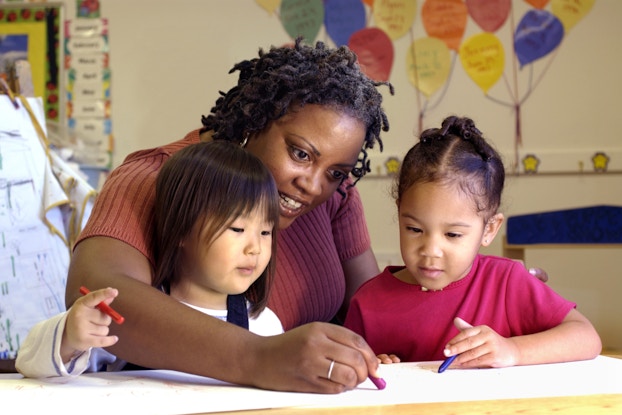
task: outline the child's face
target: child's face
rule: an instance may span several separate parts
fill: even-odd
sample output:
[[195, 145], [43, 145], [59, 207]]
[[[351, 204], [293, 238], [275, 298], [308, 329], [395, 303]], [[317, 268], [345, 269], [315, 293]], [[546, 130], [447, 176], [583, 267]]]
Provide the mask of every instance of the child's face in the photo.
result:
[[399, 277], [407, 282], [418, 284], [430, 290], [439, 290], [467, 275], [480, 246], [489, 244], [496, 233], [496, 229], [491, 235], [491, 230], [494, 226], [485, 226], [483, 215], [476, 212], [474, 202], [453, 186], [446, 186], [435, 183], [425, 183], [412, 185], [402, 196], [398, 209], [401, 253], [409, 274]]
[[263, 209], [257, 208], [250, 215], [239, 217], [229, 226], [210, 244], [202, 237], [196, 238], [197, 233], [202, 229], [195, 229], [183, 246], [184, 264], [184, 269], [175, 291], [180, 295], [180, 299], [201, 307], [217, 309], [226, 309], [226, 297], [230, 294], [239, 294], [245, 292], [256, 279], [262, 274], [269, 262], [271, 254], [273, 225], [265, 221], [265, 215]]

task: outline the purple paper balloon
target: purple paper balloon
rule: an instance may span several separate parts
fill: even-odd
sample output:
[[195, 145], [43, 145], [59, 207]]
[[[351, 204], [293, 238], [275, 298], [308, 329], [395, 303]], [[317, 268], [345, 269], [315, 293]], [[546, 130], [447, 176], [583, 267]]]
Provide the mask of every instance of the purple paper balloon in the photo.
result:
[[525, 14], [519, 23], [515, 34], [514, 45], [517, 57], [520, 63], [521, 67], [547, 55], [557, 47], [561, 42], [564, 36], [564, 28], [562, 22], [555, 16], [546, 10], [532, 9]]
[[361, 29], [365, 28], [366, 23], [365, 6], [361, 0], [324, 0], [324, 23], [326, 28], [326, 32], [337, 46], [347, 45], [351, 35]]

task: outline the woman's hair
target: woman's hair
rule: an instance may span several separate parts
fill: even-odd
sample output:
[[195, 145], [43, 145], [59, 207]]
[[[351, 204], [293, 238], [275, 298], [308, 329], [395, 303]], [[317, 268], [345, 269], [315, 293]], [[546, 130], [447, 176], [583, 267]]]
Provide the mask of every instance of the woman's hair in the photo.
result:
[[251, 315], [256, 315], [265, 308], [269, 290], [275, 273], [276, 232], [279, 216], [277, 188], [270, 172], [259, 159], [235, 144], [225, 141], [214, 141], [194, 144], [179, 150], [162, 166], [156, 180], [155, 226], [152, 244], [155, 260], [155, 277], [151, 284], [156, 287], [163, 287], [168, 291], [173, 283], [179, 280], [182, 267], [182, 243], [190, 236], [194, 226], [200, 226], [202, 231], [198, 233], [202, 243], [210, 244], [237, 218], [250, 213], [257, 208], [263, 209], [266, 221], [273, 224], [272, 235], [272, 255], [268, 265], [262, 274], [244, 294], [251, 303]]
[[302, 38], [297, 38], [294, 45], [270, 48], [268, 52], [259, 49], [259, 57], [236, 64], [229, 73], [240, 71], [238, 83], [226, 93], [222, 92], [210, 114], [202, 117], [203, 128], [201, 132], [212, 130], [214, 138], [240, 142], [251, 133], [266, 129], [271, 123], [288, 113], [292, 108], [312, 104], [327, 106], [362, 121], [366, 128], [366, 135], [359, 160], [351, 174], [358, 180], [370, 170], [366, 149], [371, 149], [377, 141], [382, 152], [383, 145], [379, 131], [389, 131], [388, 119], [381, 106], [382, 96], [376, 88], [381, 85], [387, 85], [393, 95], [393, 88], [390, 83], [373, 81], [361, 71], [355, 54], [344, 45], [336, 49], [328, 48], [323, 42], [317, 42], [315, 47], [304, 44]]
[[398, 203], [404, 194], [412, 185], [422, 183], [438, 183], [442, 185], [455, 185], [475, 202], [478, 212], [484, 212], [486, 219], [497, 213], [501, 200], [505, 177], [505, 170], [499, 154], [484, 138], [471, 119], [451, 116], [443, 120], [441, 128], [426, 129], [421, 135], [420, 141], [408, 151], [401, 165], [399, 175], [393, 190], [393, 194]]

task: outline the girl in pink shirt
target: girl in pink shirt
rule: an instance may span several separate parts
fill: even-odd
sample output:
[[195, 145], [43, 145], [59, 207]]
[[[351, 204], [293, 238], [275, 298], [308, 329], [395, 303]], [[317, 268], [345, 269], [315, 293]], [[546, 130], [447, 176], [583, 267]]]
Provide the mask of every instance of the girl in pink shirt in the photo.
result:
[[534, 278], [521, 264], [509, 259], [479, 255], [479, 247], [490, 245], [502, 225], [503, 215], [498, 212], [505, 178], [504, 166], [499, 155], [486, 141], [469, 118], [448, 117], [440, 127], [423, 131], [419, 142], [406, 154], [394, 191], [398, 209], [401, 254], [406, 266], [386, 268], [384, 272], [361, 286], [352, 299], [345, 325], [363, 336], [383, 363], [436, 360], [458, 354], [452, 365], [464, 368], [509, 366], [591, 359], [601, 352], [601, 341], [592, 324], [575, 308], [575, 304], [561, 297], [539, 279]]

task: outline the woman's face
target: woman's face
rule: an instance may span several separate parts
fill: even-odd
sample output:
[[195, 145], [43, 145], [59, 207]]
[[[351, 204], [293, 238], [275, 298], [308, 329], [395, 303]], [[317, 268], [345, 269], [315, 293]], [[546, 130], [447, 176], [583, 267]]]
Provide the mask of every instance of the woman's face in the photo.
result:
[[328, 199], [336, 190], [341, 182], [355, 166], [364, 140], [366, 131], [364, 123], [348, 115], [320, 105], [306, 105], [274, 122], [266, 129], [250, 137], [246, 147], [248, 151], [260, 158], [273, 174], [279, 191], [280, 199], [280, 213], [279, 228], [284, 229], [291, 225], [296, 218], [314, 208]]

